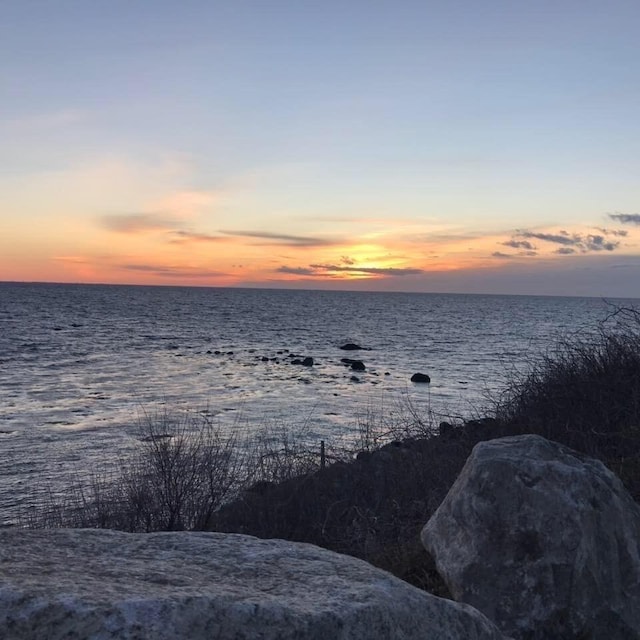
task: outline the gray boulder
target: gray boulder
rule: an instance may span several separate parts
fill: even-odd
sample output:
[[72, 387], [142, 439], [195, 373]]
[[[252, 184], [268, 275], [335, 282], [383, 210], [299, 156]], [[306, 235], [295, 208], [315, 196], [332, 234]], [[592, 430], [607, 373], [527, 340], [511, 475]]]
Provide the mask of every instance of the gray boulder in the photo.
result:
[[199, 533], [130, 534], [105, 530], [36, 530], [0, 529], [0, 638], [64, 640], [203, 639], [319, 640], [348, 639], [498, 639], [503, 637], [493, 624], [473, 608], [431, 596], [360, 560], [326, 551], [310, 545], [231, 534]]
[[456, 600], [470, 604], [495, 621], [504, 632], [516, 638], [535, 640], [564, 638], [617, 639], [640, 638], [640, 509], [626, 491], [618, 478], [601, 463], [534, 434], [493, 440], [476, 445], [464, 468], [442, 504], [422, 531], [422, 540]]

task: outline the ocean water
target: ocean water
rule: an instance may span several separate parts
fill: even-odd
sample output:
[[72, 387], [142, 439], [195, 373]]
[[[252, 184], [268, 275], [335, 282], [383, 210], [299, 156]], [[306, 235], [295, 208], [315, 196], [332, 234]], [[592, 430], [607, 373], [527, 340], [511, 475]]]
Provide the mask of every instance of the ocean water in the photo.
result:
[[[185, 410], [202, 413], [225, 430], [260, 428], [263, 424], [284, 424], [293, 429], [305, 429], [310, 439], [352, 438], [359, 421], [374, 413], [393, 414], [410, 404], [415, 410], [444, 418], [481, 414], [489, 396], [504, 387], [506, 373], [548, 349], [562, 335], [595, 328], [611, 309], [605, 300], [584, 298], [304, 291], [242, 289], [0, 283], [0, 523], [8, 524], [43, 491], [63, 492], [70, 479], [114, 462], [136, 444], [140, 419], [164, 411]], [[366, 371], [354, 373], [340, 361], [346, 357], [363, 360]], [[411, 384], [409, 377], [418, 371], [431, 375], [430, 385]], [[346, 353], [338, 347], [347, 342], [360, 344], [367, 350]], [[313, 357], [313, 367], [292, 364], [293, 356]]]

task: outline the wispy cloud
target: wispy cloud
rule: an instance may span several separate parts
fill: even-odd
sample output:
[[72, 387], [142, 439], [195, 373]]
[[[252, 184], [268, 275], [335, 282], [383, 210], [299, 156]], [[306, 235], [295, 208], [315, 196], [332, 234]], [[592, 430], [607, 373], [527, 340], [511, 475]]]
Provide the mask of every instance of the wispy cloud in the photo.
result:
[[586, 250], [587, 251], [613, 251], [620, 245], [619, 241], [607, 241], [604, 236], [590, 234], [584, 237], [583, 243], [582, 243]]
[[365, 267], [349, 266], [326, 264], [310, 264], [311, 268], [327, 272], [338, 272], [355, 274], [369, 274], [374, 275], [397, 276], [416, 275], [424, 272], [422, 269], [414, 268], [380, 267]]
[[306, 236], [301, 236], [260, 231], [222, 230], [219, 232], [229, 236], [237, 237], [254, 238], [266, 240], [268, 244], [272, 244], [293, 247], [308, 247], [331, 246], [336, 244], [340, 244], [340, 241], [326, 238]]
[[198, 232], [183, 228], [184, 222], [183, 217], [163, 212], [143, 213], [111, 214], [101, 216], [98, 221], [101, 226], [109, 231], [126, 234], [140, 234], [159, 231], [167, 233], [167, 241], [171, 244], [213, 243], [229, 241], [233, 238], [253, 238], [265, 241], [252, 243], [256, 245], [267, 245], [282, 246], [294, 248], [307, 248], [331, 246], [341, 244], [340, 240], [323, 237], [303, 236], [262, 231], [221, 230], [216, 234]]
[[524, 230], [517, 230], [515, 235], [518, 237], [538, 239], [538, 240], [565, 245], [574, 245], [580, 243], [580, 237], [576, 235], [572, 236], [567, 231], [561, 231], [557, 233], [551, 233], [535, 232]]
[[409, 268], [391, 267], [360, 267], [352, 265], [316, 264], [312, 264], [307, 267], [292, 267], [284, 265], [277, 268], [276, 272], [297, 275], [317, 277], [334, 277], [339, 274], [358, 276], [370, 275], [387, 277], [417, 275], [425, 272], [423, 269], [408, 267]]
[[609, 213], [608, 216], [612, 219], [617, 221], [623, 224], [629, 224], [640, 225], [640, 213], [627, 214], [621, 213]]
[[167, 242], [174, 244], [207, 243], [225, 241], [229, 239], [225, 236], [197, 232], [181, 228], [185, 221], [179, 216], [166, 213], [131, 213], [127, 214], [114, 214], [104, 215], [99, 218], [99, 224], [104, 228], [113, 232], [132, 235], [153, 232], [165, 232], [167, 236]]
[[534, 250], [535, 246], [527, 240], [520, 240], [512, 239], [501, 243], [502, 245], [514, 248], [520, 248], [530, 250]]
[[525, 258], [538, 256], [538, 252], [534, 250], [523, 250], [513, 254], [508, 254], [498, 251], [491, 253], [492, 257], [502, 259], [515, 259], [525, 257]]
[[86, 257], [78, 256], [54, 256], [52, 259], [55, 261], [64, 263], [75, 264], [89, 264], [90, 262]]
[[[598, 234], [591, 234], [569, 233], [565, 230], [561, 230], [556, 233], [535, 232], [526, 230], [517, 230], [513, 238], [509, 241], [502, 243], [508, 246], [514, 246], [521, 242], [518, 238], [535, 239], [554, 244], [559, 244], [565, 247], [572, 247], [577, 251], [583, 253], [603, 251], [613, 251], [619, 247], [620, 241], [615, 241], [607, 240], [604, 235]], [[561, 252], [567, 254], [571, 252]], [[509, 244], [510, 241], [515, 244]]]
[[596, 227], [596, 230], [607, 236], [611, 236], [624, 237], [628, 236], [629, 231], [618, 229], [609, 229], [600, 227]]
[[161, 213], [129, 213], [127, 214], [112, 214], [104, 215], [99, 218], [99, 222], [102, 227], [108, 230], [121, 233], [135, 234], [148, 231], [167, 230], [179, 225], [179, 220], [172, 216]]
[[170, 232], [171, 239], [168, 241], [174, 244], [183, 244], [195, 242], [196, 243], [210, 243], [224, 241], [228, 240], [228, 238], [221, 236], [217, 236], [208, 234], [192, 232], [184, 230], [174, 230]]
[[204, 269], [180, 266], [154, 265], [150, 264], [122, 264], [117, 267], [123, 270], [148, 273], [162, 277], [179, 278], [204, 278], [226, 276], [226, 273], [213, 270]]
[[291, 267], [283, 265], [276, 269], [276, 272], [280, 273], [296, 275], [307, 276], [314, 276], [321, 275], [315, 270], [311, 268], [303, 267]]

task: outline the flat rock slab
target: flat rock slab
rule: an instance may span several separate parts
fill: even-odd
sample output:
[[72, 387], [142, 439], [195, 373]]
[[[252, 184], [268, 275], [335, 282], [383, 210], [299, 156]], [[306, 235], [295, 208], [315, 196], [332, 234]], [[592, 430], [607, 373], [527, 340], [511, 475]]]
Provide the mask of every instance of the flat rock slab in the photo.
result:
[[559, 638], [610, 640], [640, 638], [640, 509], [627, 492], [618, 478], [600, 462], [536, 435], [527, 435], [487, 441], [476, 445], [465, 466], [444, 501], [422, 531], [422, 538], [455, 599], [472, 605], [496, 622], [505, 633], [524, 640], [547, 640]]
[[221, 639], [301, 640], [368, 639], [503, 639], [497, 628], [473, 608], [429, 595], [364, 562], [309, 545], [278, 540], [262, 540], [243, 535], [206, 533], [172, 533], [130, 534], [105, 530], [32, 530], [10, 529], [0, 530], [0, 638], [64, 640]]

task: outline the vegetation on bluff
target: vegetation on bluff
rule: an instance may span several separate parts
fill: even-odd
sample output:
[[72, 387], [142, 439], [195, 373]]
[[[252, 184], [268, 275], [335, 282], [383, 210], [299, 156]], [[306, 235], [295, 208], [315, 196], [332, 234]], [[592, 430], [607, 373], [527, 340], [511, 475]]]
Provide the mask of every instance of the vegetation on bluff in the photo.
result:
[[203, 530], [233, 532], [307, 542], [364, 559], [436, 594], [447, 593], [419, 539], [420, 530], [441, 502], [477, 441], [509, 435], [534, 432], [600, 459], [620, 476], [635, 499], [640, 501], [640, 314], [636, 309], [618, 308], [594, 332], [561, 340], [552, 350], [532, 363], [527, 372], [513, 374], [500, 397], [494, 398], [489, 417], [438, 426], [432, 416], [420, 416], [410, 409], [393, 421], [372, 414], [360, 425], [360, 441], [352, 448], [330, 446], [310, 450], [305, 439], [288, 430], [266, 430], [248, 440], [224, 438], [210, 421], [190, 414], [176, 421], [168, 415], [144, 421], [140, 448], [115, 479], [94, 478], [89, 488], [80, 487], [65, 504], [51, 502], [31, 516], [30, 525], [106, 527], [128, 531]]

